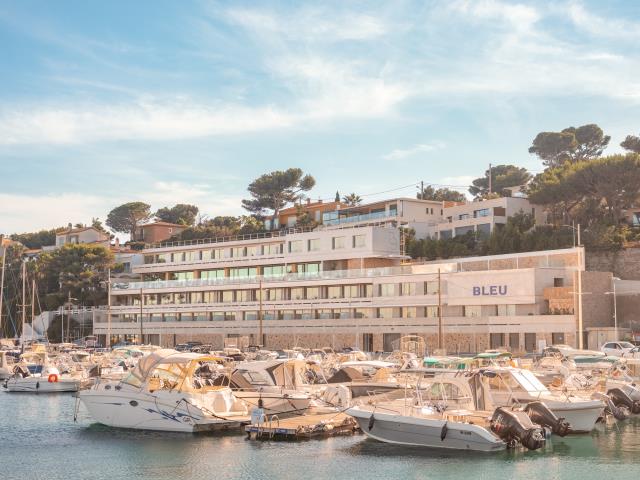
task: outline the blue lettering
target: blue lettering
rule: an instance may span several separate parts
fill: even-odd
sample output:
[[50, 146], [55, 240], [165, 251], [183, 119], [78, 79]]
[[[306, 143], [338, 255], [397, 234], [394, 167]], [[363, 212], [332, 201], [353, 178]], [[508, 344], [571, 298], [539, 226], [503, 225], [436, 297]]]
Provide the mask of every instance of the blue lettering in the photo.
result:
[[507, 295], [507, 285], [503, 285], [505, 286], [499, 286], [499, 294], [502, 295]]
[[473, 287], [473, 294], [474, 296], [478, 296], [482, 294], [481, 293], [480, 287]]
[[489, 291], [490, 291], [490, 295], [494, 296], [497, 295], [497, 287], [493, 285], [491, 285]]

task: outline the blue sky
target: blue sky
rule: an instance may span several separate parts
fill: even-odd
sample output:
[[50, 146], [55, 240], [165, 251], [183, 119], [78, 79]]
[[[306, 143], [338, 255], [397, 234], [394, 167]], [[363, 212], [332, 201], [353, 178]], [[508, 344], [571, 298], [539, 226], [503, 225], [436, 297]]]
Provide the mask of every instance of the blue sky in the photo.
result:
[[613, 138], [608, 153], [618, 152], [623, 136], [640, 132], [640, 2], [505, 2], [499, 0], [390, 2], [256, 2], [164, 1], [54, 2], [1, 0], [0, 9], [0, 233], [32, 230], [105, 218], [110, 209], [125, 201], [144, 200], [156, 208], [181, 202], [195, 203], [208, 215], [239, 214], [248, 183], [261, 173], [296, 165], [317, 178], [311, 197], [332, 199], [336, 191], [361, 193], [366, 200], [415, 195], [417, 182], [463, 186], [482, 173], [488, 164], [513, 163], [539, 172], [540, 162], [526, 151], [537, 132], [597, 122]]

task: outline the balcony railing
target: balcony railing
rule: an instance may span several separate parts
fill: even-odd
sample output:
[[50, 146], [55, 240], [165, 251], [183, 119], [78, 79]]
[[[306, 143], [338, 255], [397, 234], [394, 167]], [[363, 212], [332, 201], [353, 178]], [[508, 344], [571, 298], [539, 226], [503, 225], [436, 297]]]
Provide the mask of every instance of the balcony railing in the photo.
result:
[[324, 280], [354, 278], [367, 278], [408, 274], [412, 274], [412, 266], [400, 266], [381, 268], [340, 270], [306, 273], [291, 273], [280, 275], [233, 277], [206, 279], [174, 280], [161, 280], [142, 282], [112, 283], [112, 290], [127, 290], [134, 291], [142, 289], [153, 289], [172, 288], [214, 286], [236, 284], [255, 284], [261, 281], [268, 282], [284, 282], [314, 280]]
[[386, 218], [397, 217], [398, 214], [396, 210], [385, 212], [387, 211], [380, 212], [376, 212], [365, 214], [355, 215], [344, 217], [332, 218], [323, 218], [323, 224], [327, 226], [337, 225], [350, 223], [354, 223], [373, 220]]

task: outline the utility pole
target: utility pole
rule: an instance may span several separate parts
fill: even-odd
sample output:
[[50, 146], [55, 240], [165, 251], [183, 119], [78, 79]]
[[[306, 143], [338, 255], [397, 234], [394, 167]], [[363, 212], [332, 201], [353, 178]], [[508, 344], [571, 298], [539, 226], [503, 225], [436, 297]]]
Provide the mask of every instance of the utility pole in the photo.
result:
[[2, 263], [2, 271], [0, 279], [0, 338], [4, 337], [3, 333], [4, 331], [2, 321], [3, 304], [4, 290], [5, 265], [6, 260], [6, 256], [8, 247], [3, 250]]
[[438, 268], [438, 349], [441, 350], [443, 349], [443, 334], [442, 313], [442, 307], [441, 284], [441, 270], [442, 269]]
[[259, 282], [259, 309], [258, 316], [259, 324], [258, 345], [263, 346], [263, 296], [262, 277], [260, 277]]
[[[582, 299], [583, 292], [582, 291], [582, 268], [584, 264], [583, 261], [583, 256], [584, 250], [579, 251], [579, 256], [578, 283], [578, 312], [579, 348], [581, 351], [584, 347], [583, 318]], [[582, 246], [581, 245], [580, 230], [580, 225], [578, 222], [577, 227], [577, 237], [578, 247]]]
[[492, 192], [492, 165], [490, 162], [489, 167], [489, 179], [488, 177], [489, 183], [489, 194], [493, 193]]
[[144, 302], [143, 293], [143, 289], [141, 286], [140, 291], [140, 345], [144, 344], [143, 337], [143, 306]]
[[618, 341], [618, 333], [617, 312], [617, 307], [616, 286], [616, 281], [615, 276], [612, 280], [613, 287], [612, 292], [613, 292], [614, 308], [614, 332], [615, 338], [614, 336], [615, 341]]
[[421, 197], [420, 197], [423, 201], [424, 199], [424, 181], [421, 181]]
[[[66, 328], [67, 334], [67, 339], [71, 338], [69, 329], [70, 330], [71, 308], [71, 293], [69, 289], [68, 296], [68, 302], [67, 323], [67, 330]], [[64, 336], [62, 340], [64, 344]]]

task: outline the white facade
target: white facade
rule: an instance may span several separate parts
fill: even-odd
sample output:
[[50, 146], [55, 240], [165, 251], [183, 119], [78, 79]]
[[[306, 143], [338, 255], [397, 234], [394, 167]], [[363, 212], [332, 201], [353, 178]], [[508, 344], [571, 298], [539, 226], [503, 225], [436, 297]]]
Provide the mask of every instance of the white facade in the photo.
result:
[[[363, 227], [318, 231], [234, 241], [171, 246], [144, 250], [148, 263], [133, 269], [150, 281], [112, 284], [111, 323], [103, 315], [94, 324], [94, 333], [128, 337], [139, 335], [141, 318], [145, 335], [154, 335], [153, 340], [168, 345], [176, 341], [200, 338], [218, 345], [229, 336], [246, 336], [271, 348], [298, 346], [357, 346], [370, 350], [387, 350], [400, 335], [421, 334], [431, 342], [438, 332], [439, 314], [441, 310], [446, 347], [453, 352], [477, 351], [491, 347], [504, 346], [529, 351], [541, 341], [571, 344], [575, 339], [576, 321], [574, 315], [551, 315], [545, 299], [545, 290], [559, 284], [571, 286], [576, 269], [580, 269], [578, 249], [464, 259], [399, 266], [399, 234], [397, 228]], [[257, 339], [261, 324], [265, 339]]]
[[546, 220], [543, 208], [531, 204], [527, 198], [515, 197], [502, 197], [493, 199], [471, 202], [444, 208], [443, 219], [435, 228], [436, 237], [442, 239], [463, 235], [470, 231], [488, 235], [498, 226], [506, 225], [508, 218], [513, 216], [520, 212], [533, 215], [537, 225], [545, 224]]

